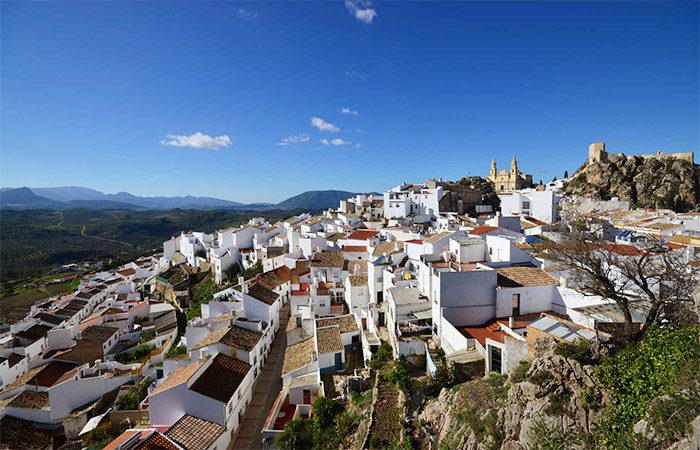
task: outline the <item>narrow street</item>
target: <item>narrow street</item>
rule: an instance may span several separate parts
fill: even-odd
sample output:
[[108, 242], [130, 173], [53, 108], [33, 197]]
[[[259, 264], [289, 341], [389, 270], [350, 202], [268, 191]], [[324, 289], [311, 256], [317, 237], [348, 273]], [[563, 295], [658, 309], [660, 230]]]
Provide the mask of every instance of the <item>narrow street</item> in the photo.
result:
[[288, 322], [289, 304], [280, 309], [280, 327], [270, 350], [267, 360], [254, 391], [251, 402], [245, 412], [243, 422], [227, 449], [247, 450], [260, 449], [262, 445], [262, 428], [278, 394], [282, 388], [281, 374], [286, 346], [286, 327]]

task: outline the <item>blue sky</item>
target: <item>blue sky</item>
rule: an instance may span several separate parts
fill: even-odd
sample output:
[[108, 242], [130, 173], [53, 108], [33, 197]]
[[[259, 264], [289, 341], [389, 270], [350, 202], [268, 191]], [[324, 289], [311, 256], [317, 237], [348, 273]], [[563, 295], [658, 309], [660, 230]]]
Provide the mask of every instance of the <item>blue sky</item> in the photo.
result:
[[378, 192], [404, 181], [417, 182], [436, 177], [455, 180], [466, 175], [487, 175], [492, 157], [505, 169], [516, 154], [521, 170], [548, 181], [583, 164], [589, 143], [606, 140], [610, 151], [629, 153], [700, 151], [698, 2], [374, 2], [16, 2], [2, 1], [1, 8], [1, 86], [0, 185], [13, 187], [79, 185], [110, 192], [126, 191], [139, 195], [204, 195], [245, 202], [278, 201], [306, 190], [331, 189]]

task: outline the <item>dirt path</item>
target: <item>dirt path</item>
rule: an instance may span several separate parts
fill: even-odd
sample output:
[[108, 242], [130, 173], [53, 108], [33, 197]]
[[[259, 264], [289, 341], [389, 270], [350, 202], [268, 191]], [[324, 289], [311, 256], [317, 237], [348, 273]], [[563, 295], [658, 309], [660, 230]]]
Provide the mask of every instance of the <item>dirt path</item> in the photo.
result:
[[369, 443], [378, 439], [381, 447], [393, 443], [398, 444], [401, 434], [401, 426], [400, 424], [401, 410], [398, 404], [399, 400], [399, 391], [393, 383], [383, 382], [378, 383], [378, 390], [377, 399], [374, 405], [373, 416], [373, 420], [369, 434]]
[[127, 242], [105, 238], [95, 236], [87, 235], [85, 233], [86, 227], [84, 224], [81, 229], [80, 234], [85, 237], [101, 240], [111, 242], [122, 244], [128, 246], [132, 248], [134, 248], [135, 247], [131, 244]]

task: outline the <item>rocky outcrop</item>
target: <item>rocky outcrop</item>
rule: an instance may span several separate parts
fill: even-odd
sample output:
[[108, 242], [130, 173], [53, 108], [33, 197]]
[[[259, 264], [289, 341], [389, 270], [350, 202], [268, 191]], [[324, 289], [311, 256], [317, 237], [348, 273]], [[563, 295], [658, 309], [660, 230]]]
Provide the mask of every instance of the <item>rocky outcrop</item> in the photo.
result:
[[483, 205], [491, 205], [494, 211], [498, 209], [500, 205], [500, 200], [497, 194], [493, 189], [493, 186], [483, 178], [478, 176], [462, 177], [457, 183], [458, 184], [465, 187], [469, 187], [477, 191], [481, 195], [480, 204]]
[[668, 208], [678, 211], [686, 211], [696, 209], [700, 204], [699, 178], [700, 167], [687, 161], [669, 157], [663, 158], [647, 158], [637, 155], [628, 156], [611, 154], [607, 160], [586, 163], [565, 183], [564, 190], [566, 194], [589, 196], [605, 200], [615, 197], [630, 201], [631, 206], [651, 208]]
[[[541, 339], [538, 343], [537, 353], [522, 381], [511, 381], [508, 385], [500, 386], [494, 383], [495, 377], [476, 380], [460, 385], [458, 389], [443, 389], [438, 398], [428, 403], [423, 409], [418, 419], [424, 434], [423, 439], [433, 444], [446, 444], [450, 448], [481, 450], [496, 448], [511, 450], [523, 450], [531, 447], [538, 438], [537, 427], [543, 422], [549, 430], [575, 430], [590, 431], [592, 424], [599, 419], [609, 400], [593, 376], [591, 367], [581, 365], [578, 361], [552, 354], [553, 341]], [[572, 444], [569, 448], [584, 450], [584, 444]]]

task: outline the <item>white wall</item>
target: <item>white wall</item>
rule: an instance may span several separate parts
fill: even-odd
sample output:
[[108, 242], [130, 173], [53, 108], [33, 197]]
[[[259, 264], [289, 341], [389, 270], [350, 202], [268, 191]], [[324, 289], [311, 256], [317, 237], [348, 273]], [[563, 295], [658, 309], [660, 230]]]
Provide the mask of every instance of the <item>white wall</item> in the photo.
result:
[[496, 294], [497, 298], [496, 317], [507, 317], [512, 315], [512, 299], [514, 294], [520, 294], [520, 315], [539, 312], [551, 311], [554, 294], [557, 287], [554, 285], [539, 286], [514, 288], [501, 288], [497, 289]]

